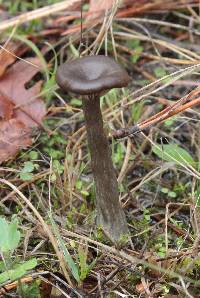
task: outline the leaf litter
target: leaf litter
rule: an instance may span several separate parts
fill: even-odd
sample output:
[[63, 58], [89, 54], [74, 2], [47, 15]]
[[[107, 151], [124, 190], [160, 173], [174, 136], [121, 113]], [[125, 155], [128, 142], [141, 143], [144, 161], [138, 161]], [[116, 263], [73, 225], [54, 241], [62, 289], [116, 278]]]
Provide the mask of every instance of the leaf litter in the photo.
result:
[[8, 60], [4, 64], [7, 69], [2, 71], [3, 67], [0, 71], [2, 75], [0, 78], [0, 163], [14, 157], [18, 153], [20, 149], [30, 146], [32, 142], [31, 137], [31, 128], [36, 127], [42, 124], [42, 120], [46, 113], [45, 104], [42, 99], [38, 97], [42, 84], [42, 80], [38, 81], [31, 87], [27, 89], [26, 84], [39, 72], [41, 65], [38, 58], [28, 58], [26, 61], [31, 63], [26, 63], [24, 60], [18, 61], [9, 68], [7, 66], [15, 61], [6, 55]]
[[3, 76], [6, 71], [7, 67], [16, 61], [18, 55], [19, 56], [20, 56], [27, 51], [27, 46], [21, 43], [12, 42], [10, 41], [9, 43], [0, 49], [0, 78]]

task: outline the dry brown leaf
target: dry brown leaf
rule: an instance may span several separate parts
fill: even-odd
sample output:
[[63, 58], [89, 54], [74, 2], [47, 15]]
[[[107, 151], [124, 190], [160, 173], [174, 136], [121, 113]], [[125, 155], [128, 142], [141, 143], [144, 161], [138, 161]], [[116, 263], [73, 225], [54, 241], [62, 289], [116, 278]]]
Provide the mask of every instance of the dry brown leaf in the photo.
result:
[[41, 87], [42, 81], [37, 82], [32, 88], [26, 89], [26, 85], [35, 75], [40, 69], [40, 63], [38, 58], [31, 58], [26, 60], [32, 63], [36, 66], [29, 64], [24, 61], [17, 62], [8, 70], [0, 81], [0, 91], [8, 97], [14, 103], [16, 107], [14, 111], [14, 116], [26, 125], [26, 126], [31, 127], [36, 126], [42, 123], [42, 120], [46, 113], [45, 105], [43, 101], [38, 97]]
[[6, 47], [2, 49], [1, 47], [0, 52], [0, 78], [3, 76], [8, 66], [12, 64], [17, 58], [16, 56], [20, 55], [26, 51], [27, 47], [22, 45], [21, 43], [15, 43], [9, 42], [9, 43]]
[[0, 80], [0, 163], [14, 157], [20, 149], [25, 148], [31, 144], [31, 140], [30, 135], [32, 126], [42, 125], [42, 120], [46, 113], [45, 104], [37, 95], [40, 93], [42, 81], [38, 82], [29, 89], [26, 88], [26, 84], [35, 76], [40, 69], [39, 59], [35, 58], [32, 58], [26, 61], [28, 61], [34, 64], [34, 65], [29, 64], [24, 61], [17, 62], [7, 70]]
[[0, 121], [4, 120], [8, 120], [12, 117], [13, 113], [14, 104], [2, 93], [0, 91]]
[[26, 127], [23, 123], [16, 119], [11, 119], [9, 120], [0, 122], [0, 163], [11, 158], [16, 155], [20, 148], [25, 148], [30, 145], [31, 145], [30, 130], [30, 129]]
[[114, 0], [90, 0], [90, 4], [89, 11], [90, 13], [87, 19], [93, 19], [97, 18], [102, 15], [103, 12], [111, 8], [114, 2]]
[[[98, 16], [100, 13], [100, 11], [104, 11], [109, 9], [114, 5], [116, 1], [114, 0], [90, 0], [90, 3], [89, 12], [97, 12]], [[124, 0], [119, 3], [120, 7], [122, 7], [124, 5], [129, 3], [129, 4], [133, 2], [129, 0]], [[93, 15], [92, 17], [94, 17]]]
[[92, 12], [93, 11], [106, 10], [112, 7], [112, 6], [114, 2], [114, 0], [90, 0], [90, 9], [88, 9]]
[[14, 62], [16, 58], [9, 52], [13, 50], [9, 48], [11, 47], [7, 48], [8, 51], [6, 51], [2, 49], [0, 51], [0, 77], [2, 77], [7, 67]]

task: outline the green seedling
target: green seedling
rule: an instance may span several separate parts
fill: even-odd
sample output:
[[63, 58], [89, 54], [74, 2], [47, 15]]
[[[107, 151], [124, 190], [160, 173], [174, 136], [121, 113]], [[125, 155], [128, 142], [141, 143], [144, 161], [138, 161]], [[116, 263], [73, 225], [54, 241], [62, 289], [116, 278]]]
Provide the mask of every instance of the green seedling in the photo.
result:
[[80, 281], [84, 281], [87, 277], [89, 273], [95, 265], [96, 263], [96, 259], [95, 259], [89, 264], [87, 263], [88, 253], [88, 246], [86, 245], [84, 246], [80, 244], [78, 248], [79, 267]]
[[163, 77], [167, 75], [167, 74], [166, 70], [162, 67], [157, 67], [154, 69], [154, 73], [156, 77], [157, 79], [158, 77], [158, 79]]
[[144, 49], [142, 45], [141, 44], [140, 40], [136, 39], [132, 40], [127, 41], [127, 46], [133, 50], [134, 52], [134, 53], [131, 57], [132, 64], [133, 63], [135, 64], [139, 59]]
[[0, 262], [0, 286], [4, 284], [5, 282], [18, 280], [28, 273], [29, 271], [33, 269], [37, 266], [37, 261], [35, 257], [27, 261], [22, 261], [16, 262], [16, 258], [13, 258], [13, 254], [15, 250], [19, 245], [21, 237], [21, 233], [18, 229], [17, 221], [13, 219], [10, 223], [4, 218], [0, 217], [0, 251], [1, 257], [3, 261]]
[[[79, 285], [81, 285], [82, 281], [86, 278], [89, 273], [94, 266], [96, 262], [96, 260], [92, 261], [93, 262], [88, 265], [87, 260], [88, 250], [87, 245], [84, 249], [82, 245], [79, 245], [78, 250], [76, 254], [77, 258], [76, 259], [76, 263], [71, 256], [60, 233], [56, 223], [55, 222], [51, 213], [49, 213], [49, 217], [52, 227], [53, 232], [55, 235], [57, 239], [59, 247], [62, 251], [64, 256], [64, 260], [66, 263], [67, 269], [68, 267], [72, 275]], [[75, 245], [76, 246], [74, 242], [71, 242], [72, 247], [75, 249]]]
[[187, 166], [188, 165], [195, 167], [196, 167], [196, 163], [193, 159], [191, 155], [184, 149], [176, 144], [167, 144], [161, 145], [157, 144], [153, 146], [153, 152], [160, 158], [166, 161], [173, 162], [179, 165]]
[[164, 195], [165, 193], [168, 197], [172, 198], [176, 198], [177, 196], [176, 192], [175, 191], [171, 191], [167, 188], [163, 187], [165, 188], [161, 188], [161, 191]]
[[33, 162], [32, 161], [28, 161], [24, 163], [24, 167], [21, 170], [19, 174], [21, 180], [26, 181], [28, 181], [32, 179], [33, 177], [33, 172], [35, 168], [35, 166]]

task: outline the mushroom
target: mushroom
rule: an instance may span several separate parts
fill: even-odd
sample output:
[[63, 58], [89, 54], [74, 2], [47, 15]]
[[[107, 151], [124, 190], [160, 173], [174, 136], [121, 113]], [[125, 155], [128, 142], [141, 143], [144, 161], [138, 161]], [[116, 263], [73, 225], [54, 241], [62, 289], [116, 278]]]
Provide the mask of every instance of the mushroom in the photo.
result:
[[123, 235], [128, 234], [128, 230], [125, 215], [120, 205], [117, 179], [111, 156], [111, 152], [109, 147], [109, 143], [103, 128], [103, 121], [100, 106], [100, 96], [106, 93], [113, 88], [119, 88], [127, 86], [130, 81], [130, 78], [126, 71], [112, 59], [106, 56], [100, 55], [95, 56], [87, 56], [62, 64], [57, 70], [56, 80], [61, 89], [68, 93], [69, 91], [82, 96], [82, 103], [87, 133], [88, 145], [91, 157], [92, 170], [95, 184], [96, 194], [97, 222], [111, 241], [117, 243], [121, 239]]

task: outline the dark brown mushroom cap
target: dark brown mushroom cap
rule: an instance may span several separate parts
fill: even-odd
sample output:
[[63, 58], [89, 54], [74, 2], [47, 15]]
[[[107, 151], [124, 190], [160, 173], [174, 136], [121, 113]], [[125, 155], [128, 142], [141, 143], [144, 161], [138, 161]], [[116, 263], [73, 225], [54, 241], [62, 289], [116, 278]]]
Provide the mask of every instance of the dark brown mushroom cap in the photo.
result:
[[59, 86], [66, 92], [70, 91], [76, 94], [82, 95], [86, 95], [100, 93], [113, 88], [119, 88], [127, 86], [131, 79], [125, 70], [112, 59], [106, 56], [99, 55], [97, 56], [88, 56], [77, 59], [63, 64], [58, 68], [56, 76], [56, 80]]

